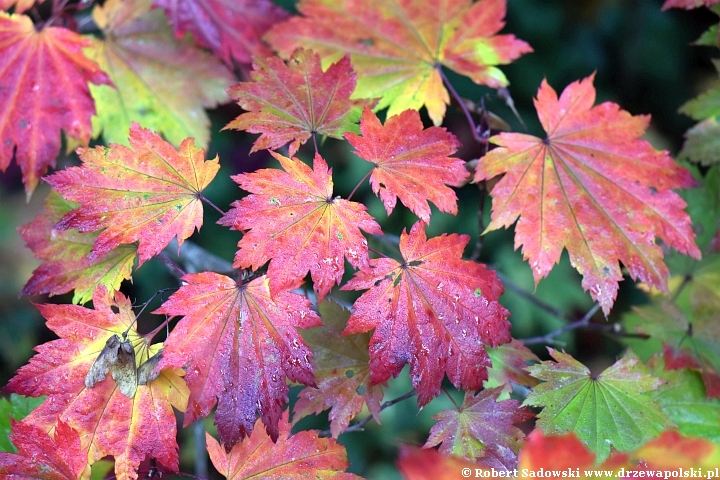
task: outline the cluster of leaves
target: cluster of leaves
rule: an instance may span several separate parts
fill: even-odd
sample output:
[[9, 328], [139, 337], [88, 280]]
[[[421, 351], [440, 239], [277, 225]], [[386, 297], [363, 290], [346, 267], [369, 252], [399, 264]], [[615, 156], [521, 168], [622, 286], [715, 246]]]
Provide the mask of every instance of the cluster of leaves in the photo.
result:
[[[527, 43], [503, 33], [506, 0], [300, 0], [296, 17], [263, 0], [108, 0], [101, 5], [53, 1], [48, 18], [36, 24], [22, 11], [40, 8], [24, 0], [0, 2], [15, 13], [0, 13], [0, 169], [6, 169], [13, 158], [21, 167], [28, 196], [60, 153], [62, 132], [83, 163], [43, 177], [52, 188], [43, 212], [19, 232], [41, 263], [24, 288], [23, 295], [74, 293], [72, 305], [37, 305], [58, 339], [37, 347], [37, 355], [12, 378], [5, 391], [46, 399], [11, 429], [16, 452], [0, 454], [0, 474], [39, 478], [87, 478], [98, 459], [113, 457], [116, 478], [135, 478], [148, 458], [148, 474], [179, 471], [175, 409], [183, 413], [183, 426], [213, 414], [220, 443], [208, 435], [207, 448], [216, 469], [228, 478], [311, 476], [350, 478], [344, 448], [335, 441], [365, 407], [376, 421], [383, 407], [383, 385], [407, 366], [421, 408], [439, 394], [444, 377], [466, 396], [461, 406], [439, 413], [423, 451], [407, 453], [398, 463], [408, 478], [424, 478], [433, 470], [421, 466], [441, 455], [448, 473], [464, 462], [482, 468], [656, 468], [670, 456], [682, 467], [717, 463], [720, 438], [720, 353], [717, 238], [719, 176], [712, 132], [717, 121], [712, 90], [683, 108], [702, 122], [690, 131], [683, 155], [706, 168], [684, 167], [640, 138], [650, 122], [609, 102], [596, 105], [592, 76], [573, 82], [559, 94], [543, 81], [534, 103], [546, 136], [504, 132], [488, 138], [495, 147], [479, 159], [456, 158], [460, 140], [441, 126], [451, 100], [466, 109], [442, 69], [449, 69], [494, 89], [509, 84], [499, 67], [533, 51]], [[449, 233], [427, 238], [433, 209], [458, 214], [457, 188], [469, 183], [486, 186], [493, 203], [488, 231], [515, 226], [515, 245], [530, 265], [536, 283], [549, 274], [565, 249], [597, 307], [609, 315], [624, 274], [647, 287], [649, 303], [626, 316], [623, 328], [642, 337], [625, 356], [597, 375], [566, 353], [550, 349], [554, 361], [541, 361], [510, 333], [509, 312], [499, 303], [504, 287], [493, 269], [463, 256], [470, 237]], [[205, 109], [233, 98], [246, 111], [225, 127], [260, 134], [251, 151], [269, 150], [280, 166], [231, 177], [246, 194], [225, 213], [202, 195], [219, 171], [219, 159], [204, 158], [210, 132]], [[331, 155], [320, 156], [319, 136], [344, 139], [370, 168], [366, 179], [390, 216], [399, 201], [419, 220], [399, 235], [395, 258], [383, 253], [382, 228], [364, 204], [334, 195]], [[165, 254], [174, 238], [178, 248], [203, 225], [204, 204], [223, 212], [219, 223], [241, 233], [231, 270], [188, 273]], [[132, 304], [118, 289], [142, 263], [160, 256], [178, 272], [178, 289], [153, 313], [164, 319], [151, 333], [139, 333]], [[329, 440], [309, 430], [291, 435], [287, 399], [291, 383], [305, 385], [293, 410], [293, 421], [329, 409]], [[349, 309], [328, 298], [338, 289], [361, 292]], [[70, 29], [91, 18], [100, 35], [81, 35]], [[519, 426], [541, 409], [528, 439]], [[246, 72], [252, 59], [251, 81], [236, 82], [233, 72]], [[477, 141], [486, 134], [465, 109]], [[667, 1], [665, 7], [693, 7], [697, 2]], [[418, 111], [424, 108], [434, 125], [426, 128]], [[315, 157], [301, 159], [311, 140]], [[87, 146], [99, 134], [108, 145]], [[525, 390], [524, 399], [510, 398], [512, 390]], [[167, 339], [157, 343], [154, 336], [168, 328]], [[589, 315], [568, 328], [586, 326]], [[682, 194], [674, 190], [703, 186]]]

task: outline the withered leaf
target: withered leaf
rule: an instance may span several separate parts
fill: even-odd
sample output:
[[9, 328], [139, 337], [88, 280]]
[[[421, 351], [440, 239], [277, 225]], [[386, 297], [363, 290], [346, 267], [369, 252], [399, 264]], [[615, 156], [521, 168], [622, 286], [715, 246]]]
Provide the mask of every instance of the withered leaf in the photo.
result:
[[137, 371], [137, 381], [138, 385], [145, 385], [159, 377], [160, 370], [155, 370], [161, 358], [163, 350], [161, 348], [157, 353], [141, 364]]

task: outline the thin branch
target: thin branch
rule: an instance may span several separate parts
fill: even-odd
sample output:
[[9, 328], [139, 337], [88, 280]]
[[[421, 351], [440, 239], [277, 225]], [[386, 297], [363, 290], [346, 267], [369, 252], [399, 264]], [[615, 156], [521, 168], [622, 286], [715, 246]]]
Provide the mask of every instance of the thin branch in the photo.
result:
[[[415, 388], [407, 393], [394, 399], [383, 403], [380, 407], [380, 411], [381, 411], [393, 405], [416, 395], [417, 393]], [[364, 426], [372, 420], [374, 416], [370, 415], [362, 420], [354, 424], [347, 427], [341, 434], [358, 431], [364, 431]], [[331, 430], [325, 430], [318, 433], [318, 437], [327, 437], [331, 436]]]
[[485, 231], [484, 218], [484, 212], [487, 195], [484, 181], [477, 183], [479, 193], [478, 208], [478, 235], [470, 260], [475, 261], [479, 259], [484, 242], [483, 232]]
[[532, 337], [524, 339], [519, 339], [524, 345], [541, 344], [550, 344], [555, 343], [555, 338], [569, 331], [588, 326], [592, 317], [600, 308], [600, 304], [596, 303], [582, 318], [574, 322], [569, 323], [553, 331], [541, 336]]
[[474, 139], [480, 143], [486, 143], [484, 139], [480, 135], [476, 124], [470, 112], [462, 99], [452, 85], [447, 77], [444, 73], [441, 66], [439, 64], [436, 68], [440, 75], [446, 87], [459, 105], [463, 112], [471, 128]]
[[539, 308], [545, 311], [551, 315], [564, 320], [568, 321], [563, 312], [549, 304], [538, 298], [515, 283], [503, 274], [496, 270], [496, 274], [506, 288], [516, 293], [526, 300], [532, 303]]
[[204, 422], [202, 419], [197, 421], [193, 425], [193, 433], [195, 450], [194, 454], [195, 464], [195, 474], [198, 477], [207, 478], [209, 475], [209, 471], [206, 453], [205, 430]]

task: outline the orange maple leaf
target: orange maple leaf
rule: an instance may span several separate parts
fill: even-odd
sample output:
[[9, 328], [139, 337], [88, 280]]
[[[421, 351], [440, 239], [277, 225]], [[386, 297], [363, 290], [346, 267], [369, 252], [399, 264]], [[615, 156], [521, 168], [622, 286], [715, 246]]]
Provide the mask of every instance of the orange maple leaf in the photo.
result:
[[663, 249], [654, 242], [656, 237], [681, 252], [699, 258], [700, 252], [694, 241], [690, 218], [682, 209], [687, 205], [671, 188], [693, 187], [695, 183], [689, 172], [675, 163], [666, 152], [657, 151], [646, 141], [637, 138], [644, 133], [650, 117], [631, 115], [610, 101], [594, 106], [595, 90], [592, 76], [567, 86], [560, 98], [544, 80], [534, 104], [547, 135], [544, 139], [525, 134], [505, 133], [492, 137], [490, 141], [500, 146], [481, 158], [476, 170], [475, 182], [506, 174], [492, 189], [492, 220], [486, 231], [510, 226], [520, 217], [515, 228], [515, 248], [522, 246], [523, 257], [529, 261], [536, 282], [545, 277], [559, 260], [563, 249], [567, 247], [572, 265], [583, 275], [582, 285], [608, 314], [614, 302], [622, 275], [619, 262], [623, 263], [632, 277], [666, 291], [668, 270], [663, 261]]
[[376, 221], [366, 213], [365, 205], [334, 197], [331, 173], [321, 155], [315, 155], [313, 170], [301, 161], [272, 152], [285, 171], [265, 169], [232, 177], [241, 187], [253, 194], [233, 203], [233, 207], [219, 222], [236, 230], [247, 231], [238, 244], [234, 267], [251, 267], [256, 270], [269, 261], [268, 273], [272, 293], [294, 285], [310, 271], [319, 300], [323, 299], [336, 283], [342, 280], [345, 258], [356, 269], [366, 268], [369, 260], [367, 242], [361, 231], [379, 235], [382, 231]]
[[91, 118], [96, 112], [94, 102], [90, 94], [88, 83], [113, 85], [106, 73], [101, 70], [97, 63], [86, 58], [81, 50], [90, 44], [74, 32], [61, 27], [46, 27], [37, 32], [30, 18], [24, 15], [10, 15], [0, 11], [0, 118], [0, 171], [6, 170], [14, 156], [23, 173], [23, 180], [28, 196], [32, 194], [40, 178], [55, 162], [61, 143], [61, 131], [85, 144], [89, 142], [92, 130]]
[[109, 148], [100, 146], [90, 149], [78, 149], [84, 165], [57, 172], [46, 179], [65, 199], [81, 203], [80, 207], [66, 214], [55, 227], [62, 230], [75, 228], [82, 233], [104, 229], [97, 238], [90, 254], [91, 259], [100, 257], [119, 245], [139, 242], [138, 255], [140, 264], [157, 254], [176, 236], [180, 244], [203, 225], [201, 192], [213, 179], [219, 169], [219, 159], [204, 161], [204, 150], [196, 147], [191, 139], [186, 139], [177, 150], [155, 133], [132, 124], [130, 135], [130, 148], [113, 144]]

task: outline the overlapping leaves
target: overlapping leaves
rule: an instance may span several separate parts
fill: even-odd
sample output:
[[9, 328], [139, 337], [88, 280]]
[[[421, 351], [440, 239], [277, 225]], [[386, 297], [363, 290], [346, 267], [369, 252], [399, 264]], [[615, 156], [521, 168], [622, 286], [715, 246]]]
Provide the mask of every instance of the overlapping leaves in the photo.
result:
[[663, 251], [656, 238], [683, 253], [699, 258], [700, 252], [695, 244], [689, 216], [683, 210], [685, 203], [672, 189], [695, 186], [695, 182], [689, 172], [675, 163], [666, 152], [657, 151], [647, 142], [638, 138], [645, 131], [649, 118], [641, 116], [632, 116], [609, 101], [593, 107], [595, 96], [592, 76], [567, 86], [559, 98], [546, 81], [542, 83], [535, 104], [547, 137], [543, 139], [524, 134], [502, 133], [490, 139], [500, 147], [486, 154], [477, 165], [475, 180], [479, 181], [506, 174], [492, 189], [492, 220], [486, 230], [508, 227], [516, 221], [514, 246], [522, 248], [524, 258], [529, 261], [536, 282], [545, 277], [559, 260], [563, 249], [567, 247], [572, 265], [583, 275], [582, 285], [608, 314], [615, 300], [622, 275], [619, 262], [625, 266], [632, 277], [667, 292], [668, 269], [663, 262]]
[[274, 27], [266, 37], [273, 47], [287, 58], [297, 46], [309, 48], [319, 53], [326, 62], [334, 61], [348, 53], [359, 76], [355, 98], [381, 98], [377, 108], [389, 107], [388, 116], [393, 116], [409, 108], [417, 110], [425, 106], [435, 125], [441, 125], [449, 99], [439, 66], [445, 66], [472, 79], [476, 83], [496, 87], [507, 86], [507, 79], [496, 66], [509, 63], [532, 50], [529, 45], [511, 35], [497, 35], [504, 25], [505, 0], [482, 0], [474, 3], [470, 0], [360, 0], [347, 0], [332, 2], [321, 0], [303, 0], [296, 6], [305, 17], [295, 17]]
[[241, 285], [228, 277], [214, 273], [206, 272], [198, 274], [189, 274], [182, 278], [186, 284], [170, 297], [156, 313], [183, 317], [166, 340], [160, 367], [186, 367], [186, 381], [191, 393], [184, 421], [185, 426], [208, 414], [216, 403], [215, 421], [222, 442], [228, 449], [252, 432], [258, 411], [269, 435], [276, 442], [280, 431], [278, 425], [288, 397], [286, 378], [307, 385], [315, 385], [311, 361], [312, 354], [296, 330], [320, 325], [320, 320], [305, 297], [282, 290], [271, 297], [268, 277], [262, 276]]
[[457, 388], [479, 390], [491, 364], [484, 345], [496, 346], [510, 341], [508, 313], [497, 301], [504, 289], [495, 274], [483, 265], [462, 259], [462, 252], [470, 237], [453, 234], [427, 239], [422, 222], [417, 222], [408, 233], [403, 231], [399, 244], [402, 262], [389, 258], [372, 259], [370, 269], [360, 271], [342, 288], [346, 290], [367, 290], [354, 304], [354, 311], [345, 330], [346, 334], [365, 332], [375, 329], [370, 344], [371, 382], [381, 383], [398, 374], [405, 364], [409, 363], [413, 384], [418, 391], [419, 405], [427, 404], [438, 392], [445, 372]]

